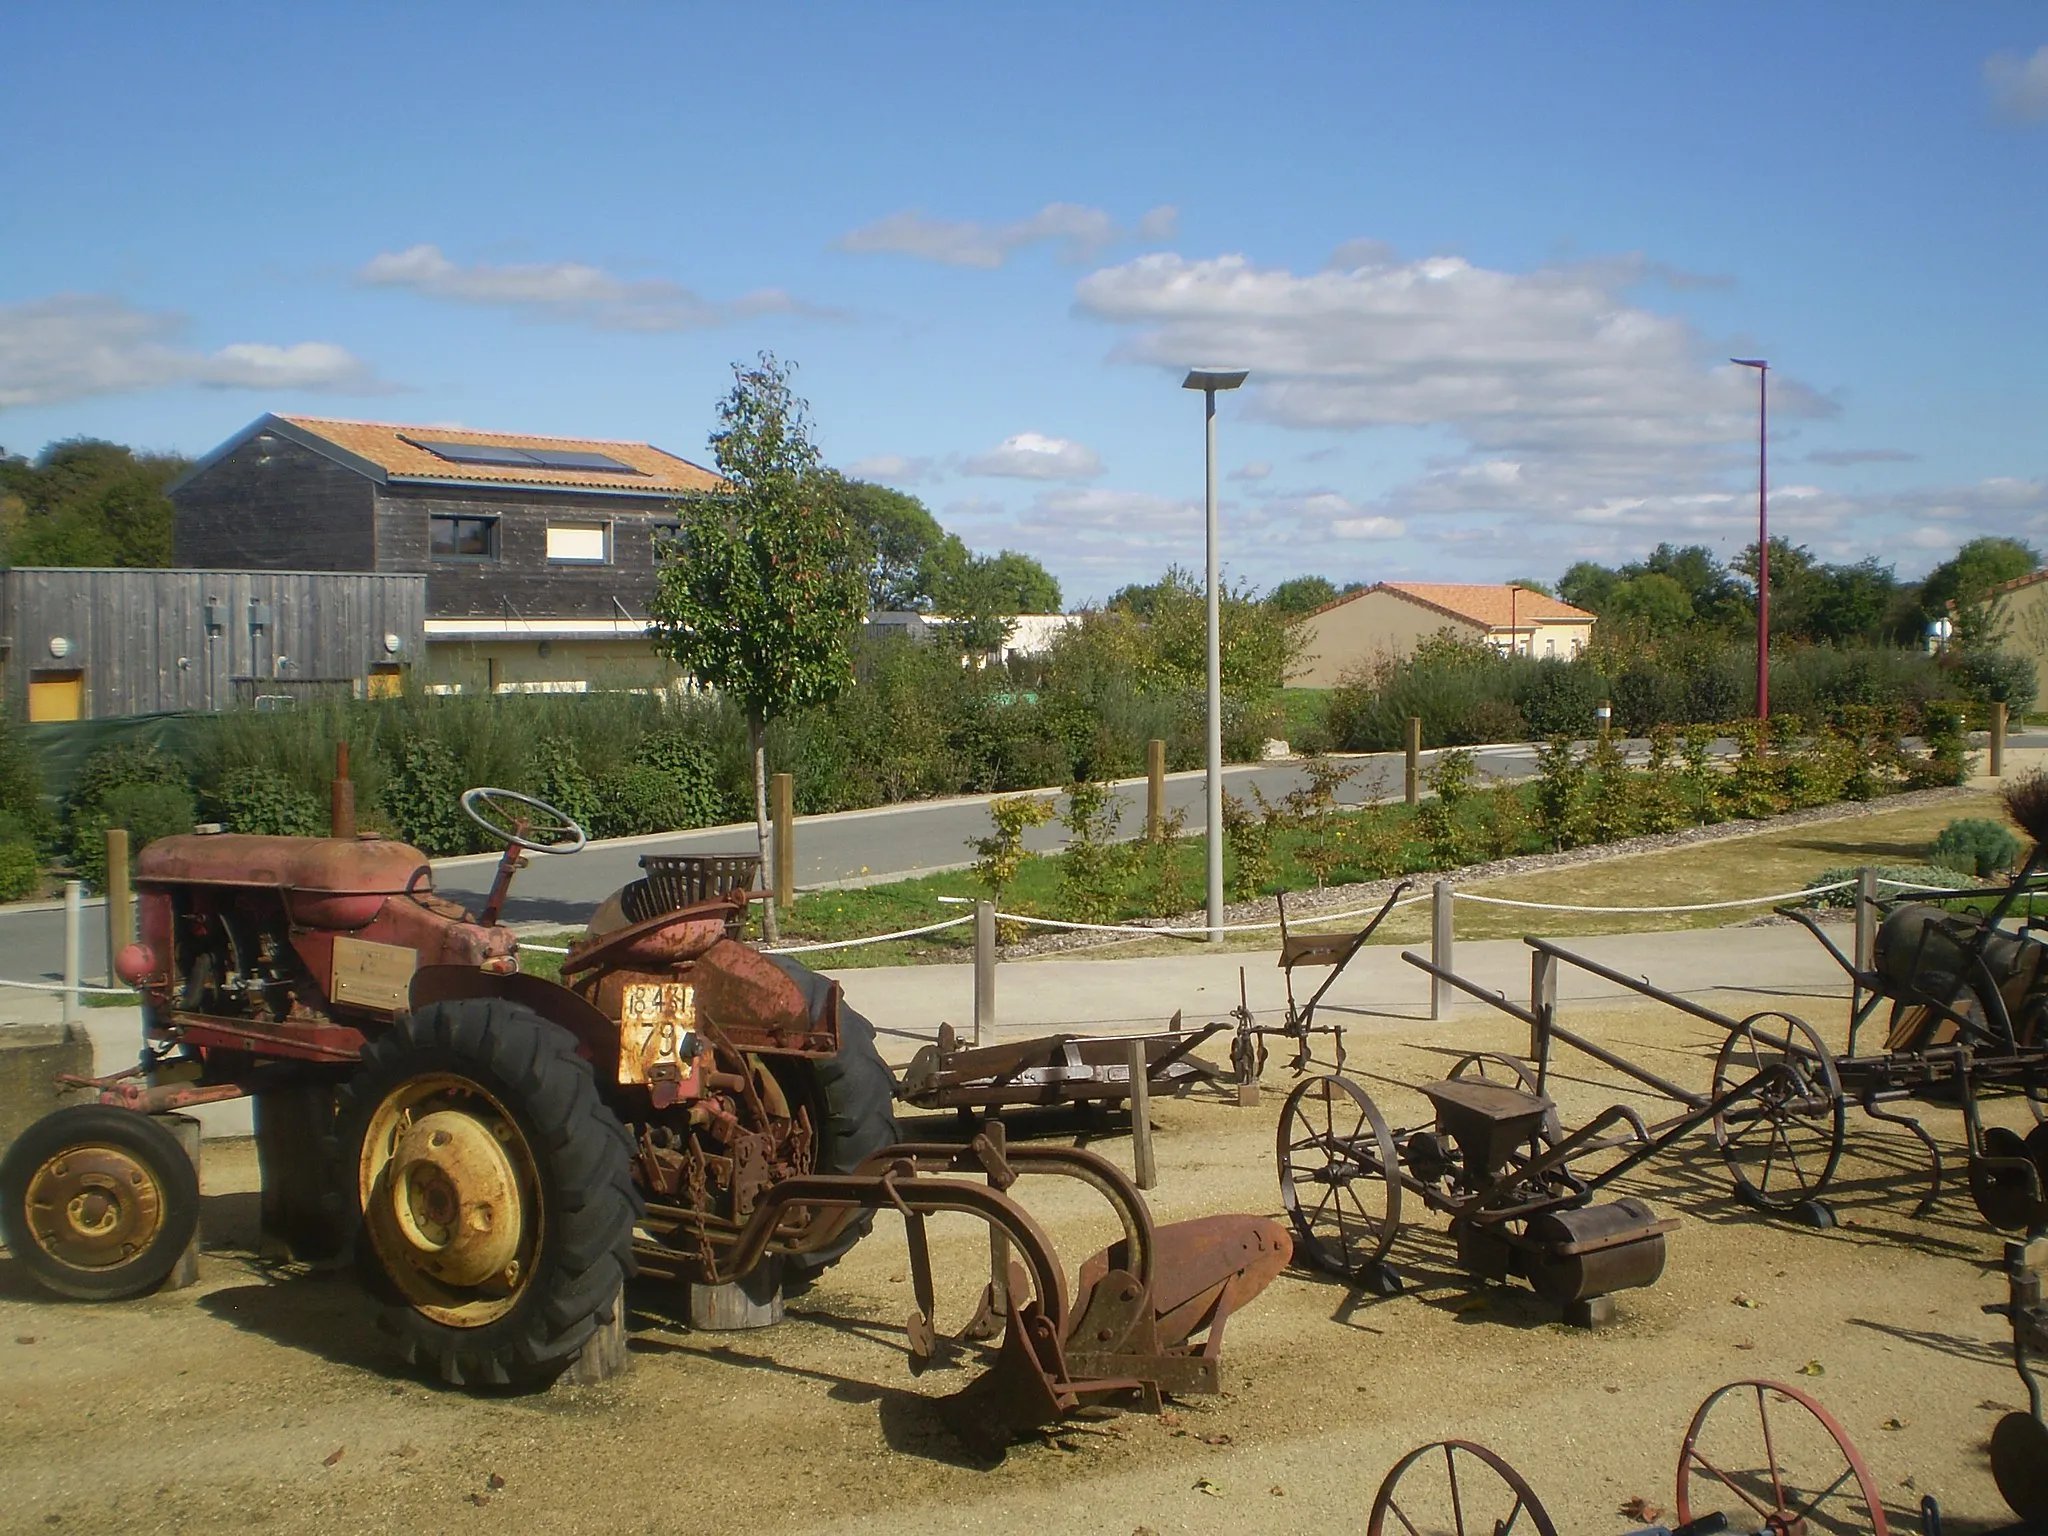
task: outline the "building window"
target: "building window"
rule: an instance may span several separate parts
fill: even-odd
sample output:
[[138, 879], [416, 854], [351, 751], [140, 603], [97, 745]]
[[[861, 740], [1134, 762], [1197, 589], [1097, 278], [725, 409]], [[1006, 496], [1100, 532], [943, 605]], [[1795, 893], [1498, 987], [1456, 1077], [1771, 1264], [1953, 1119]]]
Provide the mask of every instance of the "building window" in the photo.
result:
[[497, 519], [492, 517], [437, 516], [430, 517], [430, 554], [436, 560], [491, 560], [497, 558]]
[[546, 536], [546, 555], [549, 562], [603, 564], [610, 560], [610, 525], [602, 522], [550, 522]]

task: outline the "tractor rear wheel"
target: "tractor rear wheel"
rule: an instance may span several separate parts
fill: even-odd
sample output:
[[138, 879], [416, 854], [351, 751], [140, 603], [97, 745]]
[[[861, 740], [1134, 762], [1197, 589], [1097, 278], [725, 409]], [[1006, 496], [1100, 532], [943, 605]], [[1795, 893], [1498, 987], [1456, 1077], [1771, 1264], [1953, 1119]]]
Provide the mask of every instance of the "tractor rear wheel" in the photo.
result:
[[335, 1182], [361, 1214], [357, 1265], [409, 1363], [429, 1364], [451, 1385], [537, 1386], [560, 1374], [599, 1326], [611, 1323], [631, 1261], [632, 1232], [642, 1208], [630, 1174], [631, 1143], [601, 1099], [572, 1034], [518, 1003], [487, 997], [436, 1003], [405, 1017], [364, 1050], [357, 1076], [340, 1092], [329, 1163]]
[[165, 1281], [196, 1234], [200, 1209], [200, 1182], [191, 1161], [173, 1134], [146, 1114], [110, 1105], [86, 1104], [57, 1110], [28, 1127], [0, 1160], [0, 1239], [34, 1279], [58, 1295], [88, 1301], [111, 1301], [141, 1295]]
[[[864, 1160], [900, 1139], [893, 1113], [896, 1080], [877, 1049], [873, 1024], [841, 999], [838, 1010], [840, 1049], [834, 1057], [815, 1062], [793, 1061], [777, 1073], [786, 1091], [809, 1100], [820, 1121], [815, 1171], [837, 1174], [854, 1172]], [[832, 1243], [815, 1252], [789, 1256], [784, 1262], [784, 1289], [797, 1294], [853, 1247], [872, 1227], [873, 1213], [862, 1210]], [[770, 956], [803, 992], [815, 1018], [834, 983], [788, 958]], [[808, 1085], [792, 1080], [797, 1073], [809, 1078]]]

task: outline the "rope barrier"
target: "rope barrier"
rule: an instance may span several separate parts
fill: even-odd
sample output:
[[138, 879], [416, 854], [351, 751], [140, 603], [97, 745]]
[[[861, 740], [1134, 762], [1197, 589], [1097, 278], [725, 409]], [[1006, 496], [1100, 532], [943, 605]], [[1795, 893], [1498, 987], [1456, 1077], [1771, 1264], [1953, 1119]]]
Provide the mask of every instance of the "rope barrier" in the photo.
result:
[[973, 915], [968, 915], [916, 928], [853, 939], [765, 949], [764, 954], [797, 954], [870, 945], [928, 934], [974, 922]]
[[77, 991], [82, 994], [109, 995], [133, 995], [133, 989], [126, 987], [109, 987], [80, 984], [75, 989], [60, 982], [56, 983], [24, 981], [0, 978], [0, 986], [44, 991], [61, 992]]
[[[1127, 924], [1114, 925], [1073, 922], [999, 911], [994, 915], [1001, 920], [1068, 931], [1085, 931], [1147, 936], [1205, 936], [1212, 931], [1241, 932], [1276, 930], [1281, 926], [1278, 920], [1252, 923], [1224, 924], [1218, 927]], [[1288, 925], [1295, 928], [1371, 915], [1379, 910], [1377, 905], [1339, 912], [1308, 914], [1288, 919]], [[1395, 901], [1395, 909], [1431, 899], [1426, 893]]]
[[1515, 908], [1593, 914], [1618, 914], [1641, 913], [1656, 914], [1719, 910], [1767, 904], [1814, 896], [1852, 887], [1855, 881], [1842, 881], [1807, 889], [1719, 902], [1662, 906], [1629, 907], [1577, 905], [1521, 901], [1453, 890], [1454, 899]]

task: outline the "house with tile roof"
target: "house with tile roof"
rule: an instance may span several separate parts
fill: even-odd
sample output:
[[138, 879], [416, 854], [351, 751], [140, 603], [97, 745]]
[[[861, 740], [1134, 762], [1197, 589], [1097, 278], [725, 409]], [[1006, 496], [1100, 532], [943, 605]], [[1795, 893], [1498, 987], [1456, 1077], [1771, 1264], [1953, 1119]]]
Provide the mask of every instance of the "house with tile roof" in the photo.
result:
[[1589, 641], [1596, 615], [1541, 593], [1510, 585], [1404, 582], [1384, 582], [1337, 599], [1310, 613], [1302, 621], [1303, 646], [1285, 681], [1291, 686], [1328, 688], [1384, 660], [1406, 658], [1421, 641], [1442, 632], [1490, 644], [1505, 654], [1566, 658], [1579, 654]]
[[678, 525], [677, 502], [718, 491], [715, 472], [647, 443], [272, 415], [261, 417], [209, 454], [168, 489], [175, 508], [174, 557], [180, 567], [415, 574], [425, 581], [424, 654], [378, 663], [388, 687], [410, 666], [428, 687], [451, 692], [580, 691], [586, 688], [666, 686], [675, 669], [648, 646], [647, 613], [655, 588], [658, 543]]

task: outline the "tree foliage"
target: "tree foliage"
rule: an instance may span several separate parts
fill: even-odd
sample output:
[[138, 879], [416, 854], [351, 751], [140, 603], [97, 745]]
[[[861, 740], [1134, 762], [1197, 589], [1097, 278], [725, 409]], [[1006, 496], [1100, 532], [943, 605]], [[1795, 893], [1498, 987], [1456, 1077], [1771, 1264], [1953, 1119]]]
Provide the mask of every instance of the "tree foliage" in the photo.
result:
[[833, 698], [852, 681], [850, 640], [867, 607], [866, 548], [811, 440], [808, 406], [791, 389], [789, 368], [767, 352], [753, 365], [735, 364], [735, 386], [718, 408], [721, 429], [712, 437], [715, 462], [729, 489], [685, 505], [680, 532], [666, 547], [649, 619], [659, 647], [702, 682], [733, 699], [756, 724]]
[[81, 438], [50, 444], [32, 462], [0, 451], [0, 539], [4, 539], [4, 560], [10, 565], [165, 567], [171, 565], [173, 510], [164, 488], [190, 464], [177, 455], [143, 454], [113, 443]]
[[1303, 615], [1335, 600], [1339, 595], [1336, 585], [1327, 578], [1319, 575], [1303, 575], [1279, 583], [1266, 594], [1265, 601], [1268, 607], [1287, 615]]

